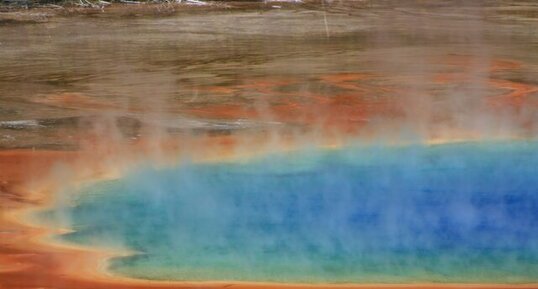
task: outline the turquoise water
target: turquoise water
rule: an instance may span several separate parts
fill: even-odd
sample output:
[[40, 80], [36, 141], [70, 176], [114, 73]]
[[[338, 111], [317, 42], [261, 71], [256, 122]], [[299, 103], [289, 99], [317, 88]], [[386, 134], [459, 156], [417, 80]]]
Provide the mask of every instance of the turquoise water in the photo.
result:
[[286, 282], [502, 282], [538, 282], [538, 144], [530, 142], [505, 142], [403, 147], [350, 147], [338, 150], [305, 149], [299, 152], [272, 155], [244, 162], [233, 163], [187, 164], [171, 169], [140, 169], [119, 180], [97, 183], [78, 195], [75, 206], [55, 209], [43, 215], [52, 218], [60, 212], [69, 216], [76, 231], [61, 238], [74, 243], [98, 246], [121, 245], [140, 253], [133, 256], [113, 259], [109, 267], [113, 273], [139, 278], [165, 280], [230, 280]]

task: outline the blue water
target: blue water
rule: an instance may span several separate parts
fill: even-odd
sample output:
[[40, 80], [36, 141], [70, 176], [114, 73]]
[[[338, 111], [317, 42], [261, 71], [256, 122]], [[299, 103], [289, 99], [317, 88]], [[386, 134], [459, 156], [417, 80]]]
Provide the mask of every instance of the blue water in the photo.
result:
[[50, 217], [68, 215], [76, 231], [62, 237], [70, 242], [99, 246], [121, 245], [140, 253], [134, 256], [113, 259], [109, 268], [114, 273], [138, 278], [166, 280], [226, 280], [292, 282], [490, 282], [514, 283], [538, 282], [538, 144], [530, 142], [504, 142], [430, 146], [384, 147], [350, 147], [338, 150], [305, 149], [299, 152], [272, 155], [238, 163], [186, 164], [170, 169], [140, 169], [119, 180], [99, 183], [86, 188], [75, 200], [77, 206], [58, 208], [43, 215]]

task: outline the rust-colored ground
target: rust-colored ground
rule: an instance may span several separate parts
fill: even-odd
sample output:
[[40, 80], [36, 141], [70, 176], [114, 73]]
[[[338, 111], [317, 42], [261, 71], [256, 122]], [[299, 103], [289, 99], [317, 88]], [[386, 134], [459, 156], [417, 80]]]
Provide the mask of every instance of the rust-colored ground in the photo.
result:
[[[111, 138], [103, 130], [92, 133], [81, 133], [82, 146], [78, 151], [50, 151], [25, 149], [0, 151], [0, 288], [168, 288], [325, 288], [329, 285], [230, 283], [177, 283], [139, 281], [120, 278], [104, 274], [103, 263], [114, 252], [98, 252], [85, 248], [62, 246], [44, 241], [46, 236], [59, 232], [29, 224], [24, 218], [27, 211], [46, 206], [51, 200], [52, 192], [65, 184], [75, 184], [82, 180], [119, 176], [127, 168], [147, 159], [164, 164], [173, 164], [181, 153], [186, 153], [201, 161], [241, 157], [265, 152], [271, 148], [265, 145], [275, 139], [271, 132], [221, 134], [215, 135], [205, 134], [188, 137], [166, 137], [156, 140], [149, 138], [130, 142]], [[370, 120], [377, 117], [403, 121], [414, 119], [407, 109], [410, 98], [393, 96], [411, 94], [402, 83], [418, 81], [411, 76], [389, 85], [380, 85], [384, 78], [378, 75], [363, 73], [336, 73], [317, 77], [319, 81], [336, 89], [338, 93], [331, 95], [321, 95], [310, 92], [287, 91], [286, 88], [295, 86], [299, 79], [249, 80], [244, 83], [225, 87], [216, 86], [204, 88], [204, 92], [230, 97], [239, 92], [250, 91], [267, 98], [261, 107], [244, 103], [225, 103], [177, 109], [177, 111], [200, 117], [220, 119], [263, 119], [302, 126], [304, 130], [318, 132], [319, 144], [328, 146], [339, 145], [346, 135], [360, 135], [366, 131]], [[514, 112], [515, 125], [533, 133], [535, 122], [526, 114], [517, 114], [524, 109], [534, 111], [538, 106], [535, 96], [538, 91], [538, 86], [489, 76], [485, 83], [497, 93], [479, 101], [482, 109], [495, 113]], [[458, 69], [448, 72], [439, 72], [430, 79], [436, 85], [464, 85], [469, 79], [470, 56], [450, 56], [440, 62]], [[114, 103], [99, 102], [84, 95], [74, 93], [49, 96], [39, 100], [48, 105], [90, 110], [115, 109]], [[538, 284], [518, 285], [463, 284], [364, 285], [330, 285], [335, 288], [538, 288]], [[522, 64], [507, 60], [494, 60], [484, 72], [493, 75], [498, 71], [518, 69]], [[278, 149], [291, 149], [302, 145], [293, 135], [278, 132]], [[454, 139], [469, 137], [464, 133], [454, 130], [449, 133]], [[437, 126], [425, 134], [427, 139], [436, 139]], [[135, 107], [132, 111], [142, 111]]]

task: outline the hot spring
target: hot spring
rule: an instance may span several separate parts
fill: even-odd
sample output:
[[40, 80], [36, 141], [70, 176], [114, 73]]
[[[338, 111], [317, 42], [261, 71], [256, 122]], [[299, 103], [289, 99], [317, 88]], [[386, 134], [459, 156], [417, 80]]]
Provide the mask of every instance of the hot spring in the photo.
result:
[[538, 281], [538, 179], [535, 174], [538, 152], [536, 142], [507, 141], [446, 144], [442, 145], [368, 146], [352, 146], [336, 149], [306, 148], [290, 152], [272, 154], [239, 161], [200, 163], [184, 161], [178, 167], [159, 169], [149, 166], [132, 171], [120, 179], [94, 183], [77, 192], [62, 192], [71, 200], [40, 214], [51, 222], [67, 218], [73, 231], [57, 238], [76, 244], [100, 247], [120, 246], [136, 252], [130, 256], [113, 258], [107, 269], [114, 274], [141, 279], [206, 281], [213, 280], [302, 283], [335, 283], [362, 282], [391, 283], [414, 282], [518, 283]]

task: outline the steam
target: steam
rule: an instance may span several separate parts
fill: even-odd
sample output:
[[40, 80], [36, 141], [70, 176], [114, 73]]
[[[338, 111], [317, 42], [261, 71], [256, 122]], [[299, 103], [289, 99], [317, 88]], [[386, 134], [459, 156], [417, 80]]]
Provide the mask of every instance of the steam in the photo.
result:
[[[354, 146], [338, 151], [313, 150], [283, 154], [273, 154], [244, 163], [188, 164], [166, 170], [140, 169], [117, 181], [102, 183], [87, 189], [79, 198], [80, 207], [69, 210], [76, 220], [75, 232], [66, 236], [68, 240], [85, 244], [106, 246], [109, 239], [120, 241], [142, 254], [113, 260], [111, 270], [128, 276], [164, 280], [224, 280], [302, 282], [400, 282], [419, 281], [482, 282], [486, 281], [529, 282], [533, 281], [532, 262], [536, 257], [536, 234], [532, 228], [536, 218], [533, 192], [538, 185], [532, 176], [536, 156], [534, 143], [486, 143], [433, 147], [415, 146], [399, 148], [379, 146], [375, 147]], [[496, 263], [497, 258], [504, 260], [502, 265]]]
[[[496, 47], [511, 36], [502, 30], [495, 34], [481, 15], [472, 9], [457, 17], [445, 10], [420, 12], [412, 9], [353, 10], [361, 16], [339, 14], [337, 1], [322, 9], [310, 11], [315, 17], [285, 12], [268, 12], [266, 16], [240, 15], [244, 25], [235, 30], [235, 16], [219, 15], [192, 17], [190, 24], [174, 18], [154, 20], [170, 33], [151, 38], [144, 21], [137, 23], [144, 51], [165, 50], [147, 57], [113, 54], [126, 64], [116, 66], [115, 76], [87, 84], [86, 92], [56, 92], [35, 96], [30, 102], [57, 109], [75, 111], [75, 116], [0, 121], [0, 128], [15, 133], [26, 130], [42, 134], [59, 129], [75, 147], [77, 154], [46, 173], [41, 181], [56, 192], [51, 219], [73, 232], [64, 236], [67, 240], [88, 245], [128, 248], [139, 254], [111, 261], [111, 270], [125, 275], [151, 279], [220, 279], [317, 282], [394, 282], [429, 281], [474, 282], [494, 281], [535, 282], [537, 252], [535, 178], [536, 101], [538, 86], [513, 77], [525, 69], [525, 62]], [[183, 33], [186, 49], [168, 35]]]

